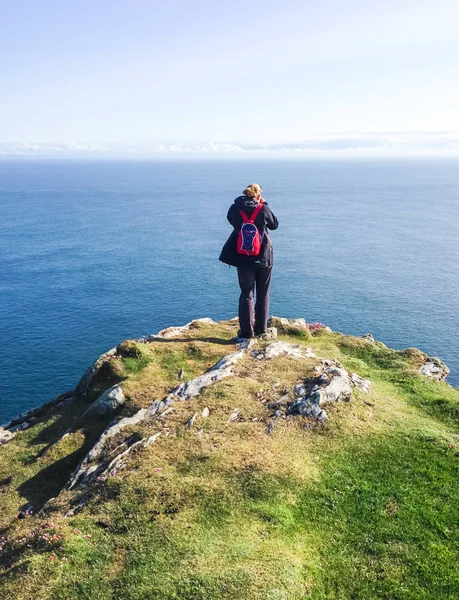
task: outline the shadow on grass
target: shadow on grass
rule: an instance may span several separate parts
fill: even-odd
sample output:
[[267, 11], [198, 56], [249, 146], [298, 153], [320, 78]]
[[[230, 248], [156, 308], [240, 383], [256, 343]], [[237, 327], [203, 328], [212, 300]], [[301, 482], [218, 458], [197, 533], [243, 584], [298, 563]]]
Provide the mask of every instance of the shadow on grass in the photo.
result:
[[148, 344], [159, 343], [180, 343], [199, 342], [203, 342], [222, 345], [230, 346], [235, 344], [236, 342], [234, 338], [228, 339], [209, 337], [191, 337], [187, 338], [169, 338], [171, 339], [163, 338], [155, 338], [148, 341]]
[[93, 439], [86, 439], [84, 443], [79, 449], [68, 455], [54, 462], [50, 465], [40, 470], [37, 474], [25, 481], [17, 488], [17, 492], [27, 500], [23, 508], [32, 504], [35, 513], [38, 512], [49, 499], [57, 496], [68, 481], [70, 475], [91, 447], [93, 443]]
[[36, 455], [29, 458], [26, 463], [32, 464], [38, 459], [44, 460], [46, 453], [56, 445], [64, 433], [73, 433], [81, 431], [85, 439], [79, 448], [46, 466], [32, 477], [21, 484], [17, 490], [22, 497], [26, 498], [26, 503], [18, 510], [23, 510], [32, 504], [35, 513], [37, 513], [49, 499], [55, 497], [59, 494], [82, 459], [89, 451], [110, 422], [114, 419], [115, 415], [111, 414], [99, 419], [93, 419], [90, 423], [84, 424], [79, 419], [80, 415], [76, 414], [69, 425], [70, 416], [66, 413], [61, 415], [58, 419], [43, 430], [30, 442], [31, 446], [45, 443], [46, 445]]

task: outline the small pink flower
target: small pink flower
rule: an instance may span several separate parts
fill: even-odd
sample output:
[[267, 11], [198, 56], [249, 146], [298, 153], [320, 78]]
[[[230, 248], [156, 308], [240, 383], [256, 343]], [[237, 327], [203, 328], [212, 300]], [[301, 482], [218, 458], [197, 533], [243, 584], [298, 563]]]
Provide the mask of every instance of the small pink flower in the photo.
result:
[[157, 472], [162, 472], [163, 469], [159, 467], [154, 470]]

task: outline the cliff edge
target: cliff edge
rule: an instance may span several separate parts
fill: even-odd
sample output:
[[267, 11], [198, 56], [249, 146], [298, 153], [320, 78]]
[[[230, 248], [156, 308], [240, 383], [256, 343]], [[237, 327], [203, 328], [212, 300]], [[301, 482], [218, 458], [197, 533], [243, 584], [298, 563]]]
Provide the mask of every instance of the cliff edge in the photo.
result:
[[444, 382], [449, 371], [442, 361], [411, 348], [397, 352], [372, 338], [343, 335], [317, 323], [273, 317], [266, 336], [248, 341], [236, 337], [237, 319], [217, 323], [205, 318], [137, 340], [126, 340], [100, 357], [86, 370], [76, 388], [0, 427], [0, 598], [27, 599], [235, 599], [459, 598], [458, 559], [459, 392]]

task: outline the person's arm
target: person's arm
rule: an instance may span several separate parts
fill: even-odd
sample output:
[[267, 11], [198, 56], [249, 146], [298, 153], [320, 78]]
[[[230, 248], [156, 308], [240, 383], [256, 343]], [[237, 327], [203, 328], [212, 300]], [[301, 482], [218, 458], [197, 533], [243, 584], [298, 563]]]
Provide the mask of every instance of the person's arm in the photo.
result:
[[275, 230], [277, 229], [279, 224], [278, 220], [272, 212], [270, 208], [265, 204], [265, 219], [266, 227], [271, 230]]
[[236, 208], [234, 204], [230, 206], [230, 207], [227, 214], [227, 219], [230, 224], [235, 228], [240, 225], [238, 217], [239, 217], [239, 213]]

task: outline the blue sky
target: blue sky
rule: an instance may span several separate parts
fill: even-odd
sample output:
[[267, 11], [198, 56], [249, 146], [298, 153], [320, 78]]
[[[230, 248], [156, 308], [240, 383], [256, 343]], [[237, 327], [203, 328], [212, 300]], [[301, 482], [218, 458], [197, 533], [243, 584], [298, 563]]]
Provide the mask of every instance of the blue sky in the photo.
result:
[[32, 152], [61, 148], [100, 151], [137, 151], [142, 149], [227, 148], [298, 148], [305, 144], [326, 145], [351, 139], [364, 148], [381, 139], [381, 147], [429, 143], [459, 152], [459, 2], [455, 0], [395, 1], [375, 2], [361, 1], [235, 0], [231, 3], [175, 0], [78, 0], [0, 1], [0, 153], [22, 146]]

